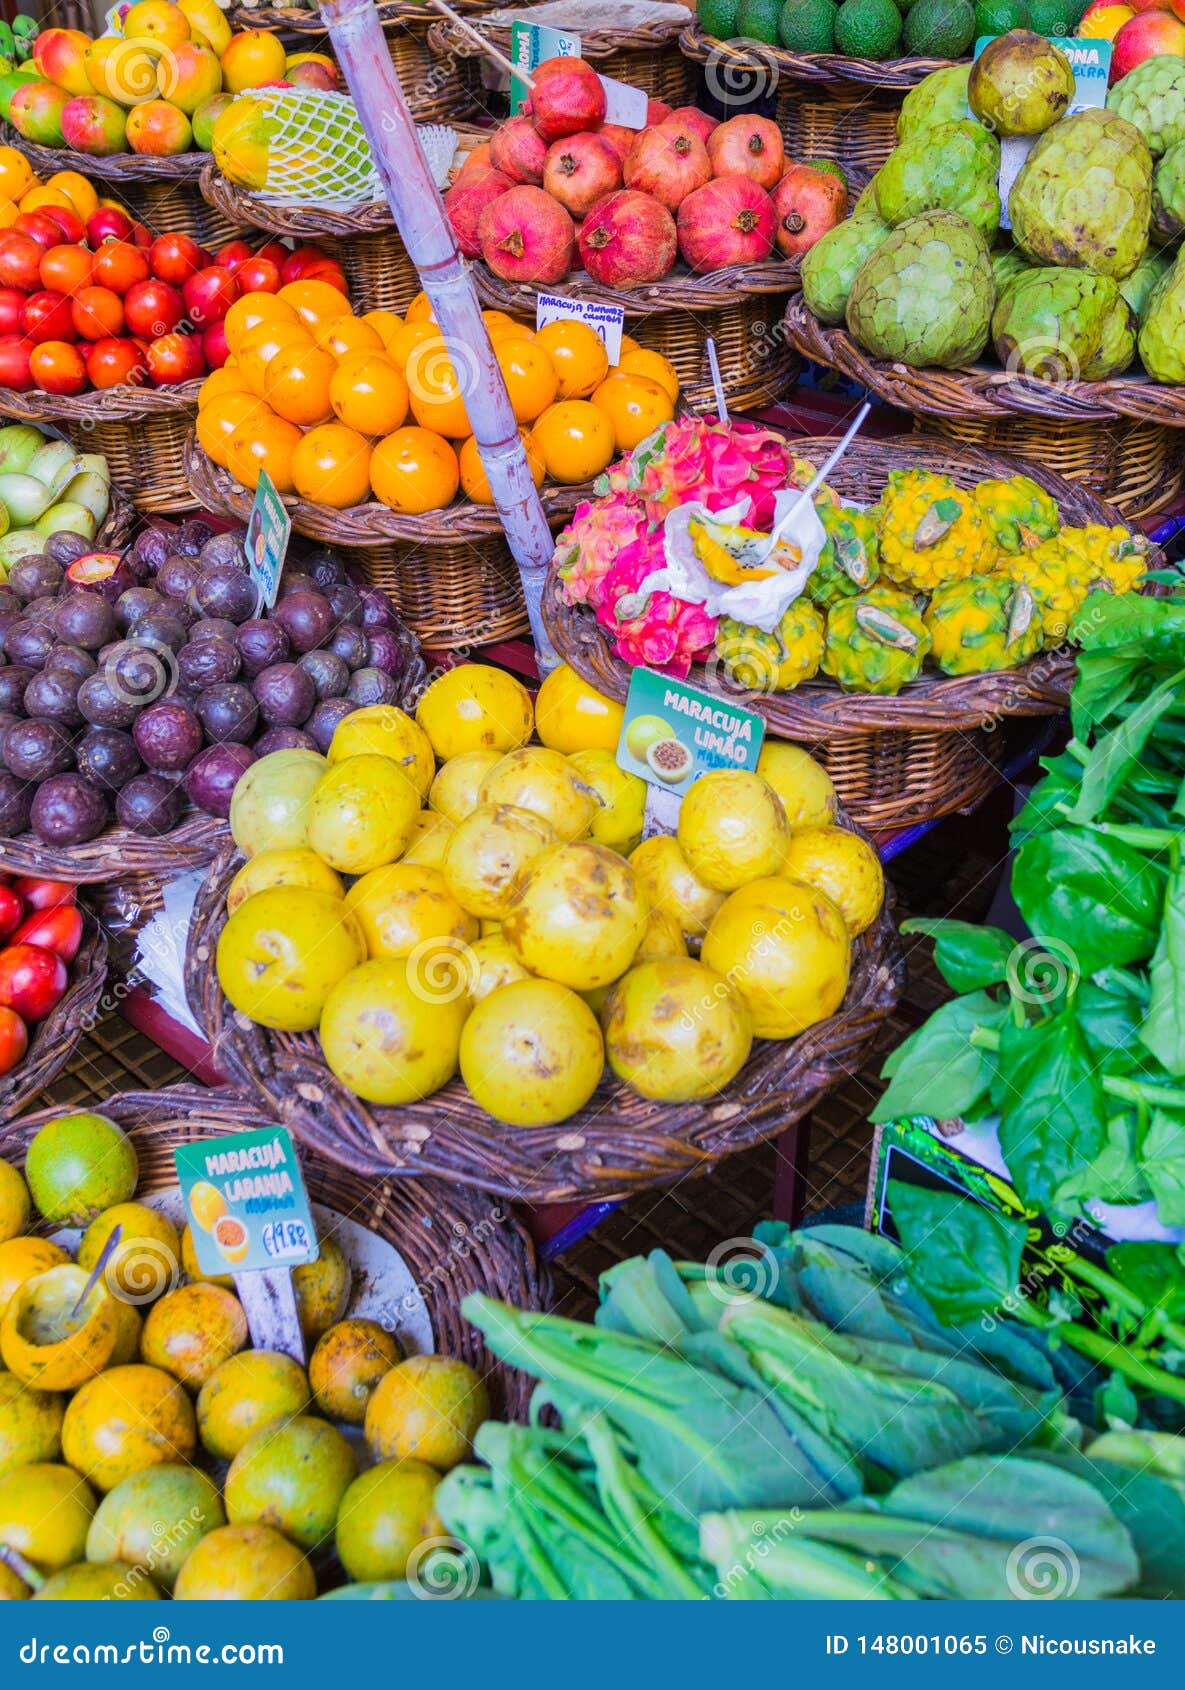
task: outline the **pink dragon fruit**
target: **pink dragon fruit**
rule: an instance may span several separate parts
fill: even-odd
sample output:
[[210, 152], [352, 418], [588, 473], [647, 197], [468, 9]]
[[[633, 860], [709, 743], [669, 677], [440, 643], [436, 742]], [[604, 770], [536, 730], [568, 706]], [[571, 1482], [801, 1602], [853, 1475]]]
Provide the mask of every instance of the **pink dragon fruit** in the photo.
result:
[[687, 676], [692, 660], [709, 654], [714, 645], [717, 621], [700, 606], [684, 602], [664, 591], [640, 592], [643, 581], [664, 562], [661, 551], [649, 537], [624, 548], [593, 594], [598, 623], [615, 637], [615, 652], [629, 663], [659, 669], [681, 678]]
[[625, 549], [653, 534], [656, 540], [654, 568], [662, 567], [661, 534], [652, 529], [643, 501], [636, 494], [620, 491], [594, 501], [584, 501], [577, 508], [572, 519], [556, 539], [556, 555], [558, 571], [562, 582], [561, 597], [568, 604], [594, 602], [596, 589]]
[[744, 421], [721, 422], [700, 418], [682, 418], [661, 426], [626, 459], [610, 469], [607, 485], [614, 490], [641, 492], [651, 519], [660, 522], [670, 508], [695, 499], [714, 512], [736, 504], [747, 496], [751, 502], [747, 523], [758, 528], [768, 528], [773, 522], [775, 494], [784, 487], [801, 485], [802, 460], [796, 458], [789, 443], [780, 436], [756, 424]]

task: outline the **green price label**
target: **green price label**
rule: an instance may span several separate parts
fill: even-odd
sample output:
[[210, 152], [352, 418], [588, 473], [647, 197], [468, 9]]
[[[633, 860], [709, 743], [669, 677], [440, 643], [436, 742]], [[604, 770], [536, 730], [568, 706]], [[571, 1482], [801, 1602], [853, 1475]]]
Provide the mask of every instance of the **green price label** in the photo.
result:
[[279, 1126], [194, 1142], [174, 1149], [174, 1158], [198, 1264], [204, 1274], [237, 1273], [300, 1265], [318, 1258], [319, 1246], [301, 1170], [290, 1134]]
[[249, 571], [262, 597], [264, 605], [270, 608], [274, 605], [292, 526], [291, 519], [278, 492], [266, 472], [261, 472], [244, 543]]
[[755, 769], [764, 735], [763, 718], [719, 696], [643, 668], [636, 668], [632, 675], [616, 757], [620, 767], [681, 798], [701, 774], [717, 769]]

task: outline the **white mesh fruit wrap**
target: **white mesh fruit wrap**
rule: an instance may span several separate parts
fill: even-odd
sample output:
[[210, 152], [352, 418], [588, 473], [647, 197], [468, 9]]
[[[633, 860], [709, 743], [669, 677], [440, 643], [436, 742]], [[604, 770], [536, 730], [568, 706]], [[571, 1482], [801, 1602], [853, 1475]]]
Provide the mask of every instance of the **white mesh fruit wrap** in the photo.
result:
[[[266, 187], [255, 192], [260, 200], [278, 206], [318, 206], [342, 211], [382, 199], [382, 188], [354, 102], [347, 94], [320, 91], [255, 89], [245, 97], [261, 102], [276, 125], [269, 144]], [[445, 125], [417, 126], [417, 133], [437, 185], [444, 188], [456, 147], [456, 134]]]

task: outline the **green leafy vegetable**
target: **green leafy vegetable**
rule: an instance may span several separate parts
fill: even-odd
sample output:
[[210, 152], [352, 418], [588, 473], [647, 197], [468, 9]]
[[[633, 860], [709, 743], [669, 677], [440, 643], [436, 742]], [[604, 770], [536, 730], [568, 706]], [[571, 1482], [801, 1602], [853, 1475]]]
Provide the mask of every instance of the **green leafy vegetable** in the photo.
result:
[[1016, 940], [1001, 929], [982, 927], [956, 920], [933, 920], [917, 918], [902, 923], [901, 932], [907, 935], [918, 933], [933, 937], [935, 941], [935, 962], [945, 980], [956, 992], [969, 993], [1001, 983], [1006, 979], [1009, 960], [1016, 948]]

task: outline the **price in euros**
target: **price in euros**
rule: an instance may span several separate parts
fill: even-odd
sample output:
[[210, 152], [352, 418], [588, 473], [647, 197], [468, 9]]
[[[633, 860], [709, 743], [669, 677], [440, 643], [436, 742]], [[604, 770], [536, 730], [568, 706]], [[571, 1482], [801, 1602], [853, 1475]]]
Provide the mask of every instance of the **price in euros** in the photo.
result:
[[262, 1241], [265, 1252], [271, 1258], [280, 1260], [308, 1253], [311, 1246], [307, 1226], [302, 1221], [275, 1221], [267, 1224], [262, 1231]]

